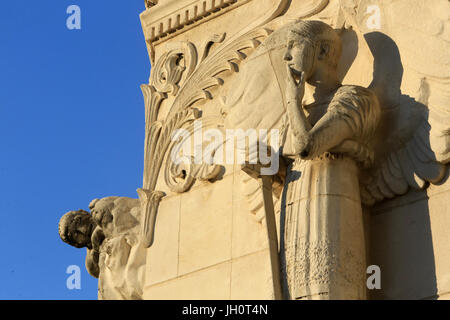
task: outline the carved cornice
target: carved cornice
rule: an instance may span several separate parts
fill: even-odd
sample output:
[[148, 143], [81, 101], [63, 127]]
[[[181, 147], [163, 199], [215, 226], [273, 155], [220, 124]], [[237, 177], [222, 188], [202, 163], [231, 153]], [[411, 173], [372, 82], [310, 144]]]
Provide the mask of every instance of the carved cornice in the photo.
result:
[[[145, 35], [148, 42], [154, 42], [169, 35], [174, 35], [186, 31], [188, 26], [194, 26], [218, 15], [224, 13], [224, 10], [238, 7], [253, 0], [179, 0], [161, 4], [154, 1], [147, 2], [147, 10], [141, 14], [141, 18]], [[150, 2], [151, 6], [148, 5]]]

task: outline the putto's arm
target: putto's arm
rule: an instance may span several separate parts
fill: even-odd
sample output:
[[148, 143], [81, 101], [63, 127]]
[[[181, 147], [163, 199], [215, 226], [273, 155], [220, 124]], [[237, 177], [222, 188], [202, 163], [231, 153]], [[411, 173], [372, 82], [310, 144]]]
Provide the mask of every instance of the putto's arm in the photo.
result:
[[100, 271], [99, 264], [100, 246], [105, 238], [105, 236], [101, 228], [97, 226], [93, 232], [91, 237], [92, 249], [87, 249], [86, 262], [86, 269], [88, 270], [89, 274], [98, 279]]
[[93, 249], [87, 249], [86, 261], [85, 262], [86, 268], [89, 274], [94, 277], [98, 279], [100, 271], [99, 266], [99, 252]]
[[105, 238], [105, 236], [102, 229], [101, 228], [97, 226], [94, 231], [91, 237], [92, 246], [93, 250], [100, 251], [100, 246]]

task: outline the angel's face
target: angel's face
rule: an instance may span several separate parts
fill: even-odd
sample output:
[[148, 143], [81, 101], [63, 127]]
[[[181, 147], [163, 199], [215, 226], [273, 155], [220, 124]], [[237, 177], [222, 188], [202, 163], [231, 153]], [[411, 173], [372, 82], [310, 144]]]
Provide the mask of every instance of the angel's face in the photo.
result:
[[288, 40], [287, 48], [284, 57], [285, 61], [293, 72], [294, 76], [300, 77], [301, 72], [304, 72], [307, 80], [312, 75], [314, 66], [315, 49], [313, 43], [307, 39], [301, 36], [291, 35]]

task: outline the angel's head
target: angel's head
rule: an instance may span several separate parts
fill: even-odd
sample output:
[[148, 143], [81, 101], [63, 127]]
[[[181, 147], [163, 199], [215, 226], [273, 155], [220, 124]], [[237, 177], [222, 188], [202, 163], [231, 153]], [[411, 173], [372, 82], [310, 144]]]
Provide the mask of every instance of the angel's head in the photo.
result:
[[88, 247], [89, 249], [91, 246], [91, 236], [94, 229], [96, 225], [91, 215], [87, 212], [83, 210], [76, 211], [71, 211], [67, 213], [60, 219], [59, 226], [59, 234], [62, 240], [68, 244], [78, 248]]
[[284, 59], [295, 75], [299, 76], [304, 71], [307, 80], [313, 76], [318, 69], [325, 69], [326, 73], [337, 72], [337, 66], [341, 55], [342, 47], [340, 38], [336, 31], [328, 25], [320, 21], [298, 21], [289, 26], [287, 40], [288, 38], [287, 48]]

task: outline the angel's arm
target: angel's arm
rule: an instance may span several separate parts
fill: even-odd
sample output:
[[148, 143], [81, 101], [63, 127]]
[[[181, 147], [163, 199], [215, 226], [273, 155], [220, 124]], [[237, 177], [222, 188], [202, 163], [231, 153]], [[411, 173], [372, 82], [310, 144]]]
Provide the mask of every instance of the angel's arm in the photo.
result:
[[301, 74], [299, 83], [298, 84], [288, 65], [288, 82], [286, 92], [287, 114], [289, 120], [290, 134], [285, 145], [283, 149], [283, 154], [286, 156], [294, 156], [300, 154], [304, 148], [308, 144], [309, 136], [309, 132], [311, 129], [311, 125], [306, 118], [302, 105], [302, 101], [304, 93], [305, 79], [304, 73]]
[[[350, 120], [345, 116], [341, 116], [339, 112], [328, 112], [313, 126], [307, 121], [302, 105], [302, 101], [304, 93], [305, 79], [304, 73], [301, 74], [298, 84], [288, 65], [288, 80], [286, 92], [287, 114], [289, 119], [290, 133], [285, 144], [283, 151], [283, 155], [288, 156], [299, 156], [303, 159], [311, 159], [333, 149], [347, 139], [352, 138], [355, 134], [348, 122]], [[336, 107], [342, 109], [347, 107]]]
[[339, 151], [341, 145], [348, 140], [355, 140], [361, 142], [366, 143], [371, 139], [378, 124], [380, 111], [379, 103], [374, 93], [367, 89], [356, 86], [345, 86], [340, 88], [333, 99], [328, 106], [328, 110], [323, 116], [308, 133], [308, 140], [300, 154], [303, 159], [311, 159], [324, 153], [330, 151], [347, 153], [350, 146], [350, 153], [354, 153], [358, 151], [355, 145], [346, 145]]

